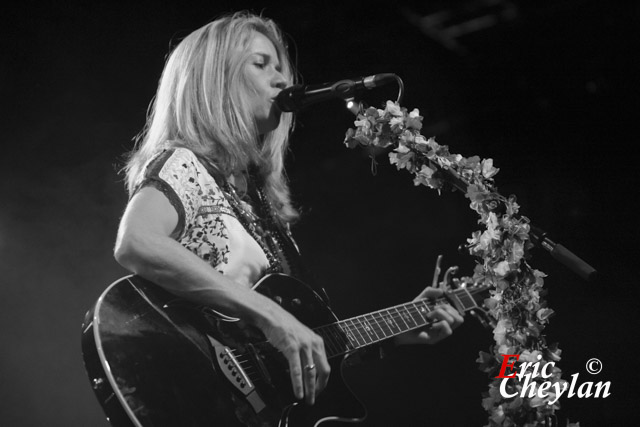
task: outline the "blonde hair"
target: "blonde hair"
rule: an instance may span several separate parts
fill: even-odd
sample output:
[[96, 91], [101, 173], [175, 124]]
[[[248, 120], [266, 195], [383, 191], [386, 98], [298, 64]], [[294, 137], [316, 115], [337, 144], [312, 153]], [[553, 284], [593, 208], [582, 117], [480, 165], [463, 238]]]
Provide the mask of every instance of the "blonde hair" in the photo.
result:
[[247, 93], [250, 89], [243, 70], [243, 65], [248, 57], [247, 47], [256, 33], [262, 34], [270, 40], [276, 49], [287, 85], [293, 84], [294, 74], [282, 33], [272, 20], [246, 12], [238, 12], [215, 20], [191, 33], [176, 46], [167, 59], [154, 100], [151, 104], [145, 128], [137, 138], [136, 146], [130, 154], [124, 168], [129, 195], [134, 192], [144, 172], [143, 168], [154, 155], [165, 148], [184, 147], [210, 162], [222, 177], [239, 174], [254, 165], [264, 183], [265, 193], [279, 220], [288, 223], [299, 216], [290, 201], [289, 188], [284, 169], [284, 160], [293, 123], [292, 114], [282, 113], [277, 128], [261, 136], [247, 106]]

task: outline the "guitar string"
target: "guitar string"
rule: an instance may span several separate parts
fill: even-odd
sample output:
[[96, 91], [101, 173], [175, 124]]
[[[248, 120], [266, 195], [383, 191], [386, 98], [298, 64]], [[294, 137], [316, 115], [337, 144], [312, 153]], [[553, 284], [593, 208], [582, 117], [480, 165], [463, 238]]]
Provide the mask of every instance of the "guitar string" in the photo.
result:
[[[355, 330], [363, 339], [366, 343], [365, 335], [372, 339], [369, 329], [376, 335], [375, 340], [380, 340], [385, 339], [396, 333], [388, 321], [390, 318], [398, 331], [402, 331], [399, 321], [405, 324], [407, 330], [427, 325], [433, 322], [423, 316], [421, 308], [427, 310], [427, 313], [434, 309], [424, 300], [420, 300], [377, 311], [372, 313], [343, 320], [333, 324], [325, 325], [315, 328], [316, 331], [331, 330], [335, 331], [335, 328], [343, 325], [351, 332], [354, 330], [353, 325], [357, 321], [359, 325], [356, 325]], [[330, 339], [338, 337], [346, 343], [353, 343], [349, 338], [345, 341], [343, 334], [325, 334], [330, 344], [336, 345]], [[414, 325], [409, 325], [405, 316], [397, 310], [400, 308], [405, 312], [414, 323]], [[433, 306], [446, 302], [444, 298], [434, 301]], [[470, 295], [480, 290], [466, 288]], [[342, 344], [338, 341], [338, 348], [342, 348]], [[421, 323], [417, 323], [416, 319], [422, 319]], [[350, 321], [352, 325], [351, 327], [346, 323]], [[366, 323], [366, 325], [361, 324], [363, 319]], [[459, 292], [451, 292], [454, 296]], [[369, 320], [369, 318], [374, 321], [373, 325]], [[477, 305], [472, 300], [474, 308]], [[259, 344], [268, 344], [266, 341]], [[389, 311], [394, 309], [395, 313]], [[389, 333], [385, 332], [387, 329]]]
[[[344, 326], [350, 332], [356, 331], [362, 338], [364, 342], [369, 342], [373, 339], [375, 340], [388, 338], [389, 333], [386, 332], [387, 329], [391, 334], [395, 334], [395, 329], [402, 332], [416, 327], [425, 326], [416, 321], [416, 313], [418, 313], [423, 320], [425, 320], [418, 309], [410, 302], [411, 306], [400, 306], [413, 321], [414, 325], [409, 325], [405, 316], [397, 310], [397, 306], [392, 308], [395, 312], [390, 311], [391, 309], [382, 310], [368, 315], [360, 316], [344, 320], [331, 325], [326, 325], [316, 329], [321, 330]], [[390, 325], [388, 321], [390, 319], [393, 321], [395, 326]], [[374, 332], [375, 338], [371, 337], [370, 330]], [[351, 327], [347, 322], [351, 322]], [[363, 319], [366, 324], [363, 324]], [[402, 324], [406, 325], [403, 328]], [[359, 340], [355, 339], [356, 343]]]
[[[397, 333], [434, 323], [423, 317], [421, 310], [416, 307], [418, 303], [429, 312], [434, 309], [427, 304], [423, 300], [405, 304], [378, 311], [370, 314], [356, 317], [339, 322], [335, 325], [344, 325], [348, 332], [357, 332], [361, 337], [365, 344], [386, 338]], [[465, 311], [471, 308], [478, 307], [471, 295], [485, 289], [477, 289], [465, 288], [450, 293], [450, 296], [456, 298]], [[360, 345], [360, 343], [354, 334], [353, 338], [347, 337], [348, 343], [353, 344], [353, 341]], [[467, 306], [458, 295], [460, 292], [465, 298], [463, 299], [472, 303]], [[434, 307], [440, 303], [447, 302], [442, 297], [433, 304]], [[423, 324], [416, 322], [416, 313], [423, 319]], [[374, 325], [370, 324], [368, 317], [375, 321]], [[333, 325], [328, 325], [318, 329], [335, 327]], [[366, 325], [362, 326], [362, 320], [366, 321]], [[375, 338], [370, 335], [372, 330], [375, 336]], [[410, 319], [414, 324], [406, 323]], [[355, 321], [360, 324], [354, 327]], [[351, 321], [351, 326], [348, 325], [347, 321]], [[398, 309], [401, 309], [404, 313], [400, 313]], [[405, 328], [401, 327], [404, 322]], [[383, 335], [382, 339], [379, 335]]]
[[[421, 310], [417, 306], [418, 303], [429, 312], [433, 309], [426, 304], [419, 301], [402, 306], [402, 309], [408, 313], [401, 313], [395, 308], [395, 313], [388, 309], [377, 312], [369, 316], [375, 323], [372, 325], [365, 315], [356, 318], [346, 319], [352, 323], [350, 327], [346, 321], [338, 322], [338, 325], [343, 324], [349, 332], [356, 331], [361, 337], [364, 345], [388, 338], [393, 335], [412, 329], [423, 327], [433, 322], [424, 317]], [[343, 345], [338, 345], [338, 350], [343, 354], [344, 348], [351, 349], [362, 345], [354, 334], [352, 338], [345, 334], [346, 341]], [[370, 328], [369, 330], [366, 326], [362, 326], [362, 318]], [[354, 328], [355, 320], [361, 325]], [[470, 308], [478, 306], [474, 302]], [[394, 323], [390, 325], [389, 320], [390, 318]], [[323, 328], [334, 327], [334, 325], [330, 325]], [[370, 329], [376, 335], [372, 336]], [[408, 324], [409, 319], [413, 324]], [[403, 322], [405, 327], [400, 326]], [[420, 318], [422, 321], [415, 321]]]
[[[345, 335], [343, 330], [339, 332], [335, 329], [341, 325], [345, 325], [347, 329], [353, 330], [353, 326], [349, 326], [346, 322], [351, 321], [353, 325], [356, 321], [361, 324], [354, 329], [361, 335], [365, 344], [370, 344], [377, 341], [383, 340], [396, 333], [388, 324], [387, 319], [392, 318], [397, 326], [400, 320], [407, 324], [400, 313], [389, 312], [385, 314], [383, 310], [369, 315], [361, 316], [349, 319], [329, 325], [328, 324], [315, 329], [325, 338], [329, 348], [335, 355], [343, 353], [350, 350], [355, 349], [354, 342]], [[419, 317], [425, 320], [420, 311], [415, 305], [415, 303], [409, 303], [408, 310], [414, 320]], [[260, 347], [267, 347], [267, 352], [277, 352], [277, 350], [269, 347], [269, 342], [260, 342], [256, 344]], [[375, 334], [375, 337], [371, 337], [371, 333], [362, 324], [362, 318], [370, 326], [370, 330]], [[424, 326], [416, 321], [413, 328]], [[395, 328], [400, 332], [405, 332], [400, 328]], [[406, 331], [412, 328], [407, 325]], [[425, 309], [429, 310], [429, 307], [425, 305]], [[361, 345], [356, 339], [356, 344]], [[368, 341], [365, 337], [365, 335], [369, 337]]]
[[[380, 340], [385, 339], [397, 332], [403, 332], [412, 328], [419, 327], [424, 325], [415, 321], [417, 317], [416, 313], [420, 314], [419, 310], [412, 306], [411, 312], [414, 318], [414, 325], [408, 325], [406, 321], [400, 313], [384, 312], [372, 314], [367, 320], [366, 316], [364, 319], [370, 326], [375, 335], [372, 339], [371, 332], [366, 332], [364, 325], [356, 326], [355, 330], [359, 332], [365, 344]], [[353, 330], [353, 327], [341, 322], [337, 324], [331, 325], [326, 325], [317, 329], [325, 339], [325, 341], [331, 351], [335, 353], [342, 353], [350, 350], [355, 349], [354, 340], [349, 338], [343, 330], [337, 330], [341, 323], [349, 330]], [[390, 318], [395, 322], [395, 326], [389, 325]], [[355, 344], [361, 345], [356, 338]], [[354, 319], [361, 323], [361, 318]], [[369, 336], [369, 339], [364, 338], [364, 335]], [[404, 323], [405, 327], [399, 326]]]
[[[391, 335], [424, 326], [430, 322], [423, 314], [422, 309], [426, 309], [428, 313], [434, 309], [425, 300], [421, 300], [381, 310], [365, 315], [358, 316], [331, 324], [315, 328], [325, 340], [330, 351], [338, 355], [368, 344], [388, 338], [387, 334], [381, 324], [386, 326]], [[249, 359], [259, 357], [254, 354], [240, 353], [235, 349], [230, 349], [244, 373], [254, 384], [266, 384], [267, 380], [258, 372], [254, 361]], [[259, 342], [257, 346], [266, 348], [269, 353], [280, 352], [266, 342]], [[362, 323], [363, 319], [374, 333], [377, 338], [374, 339], [368, 329]], [[455, 292], [452, 296], [455, 296], [464, 308], [468, 309]], [[474, 292], [470, 292], [464, 295], [468, 301]], [[361, 338], [363, 345], [352, 332], [356, 331]], [[477, 306], [474, 301], [471, 297], [472, 307]], [[397, 333], [389, 322], [391, 318]], [[401, 328], [400, 320], [406, 326]], [[367, 316], [376, 324], [371, 324]], [[440, 299], [433, 306], [444, 300]], [[412, 321], [413, 325], [408, 324], [408, 320]], [[379, 338], [378, 331], [384, 338]], [[371, 341], [367, 342], [366, 335]], [[399, 309], [403, 310], [402, 314]]]
[[[362, 339], [365, 345], [386, 339], [393, 335], [433, 323], [423, 316], [421, 308], [426, 309], [427, 313], [433, 310], [424, 300], [420, 300], [392, 307], [365, 315], [358, 316], [340, 321], [333, 324], [323, 325], [313, 330], [326, 333], [322, 334], [331, 349], [339, 354], [356, 348], [353, 344], [362, 345], [355, 337], [351, 339], [341, 326], [345, 327], [353, 335], [354, 330]], [[279, 352], [265, 341], [256, 344], [261, 347], [266, 347], [269, 353]], [[409, 325], [405, 316], [397, 310], [402, 309], [415, 324]], [[464, 296], [469, 296], [479, 290], [467, 288], [468, 293]], [[434, 306], [447, 301], [444, 298], [435, 301]], [[400, 321], [407, 327], [402, 329]], [[416, 319], [421, 319], [423, 323], [419, 323]], [[340, 333], [335, 329], [340, 327]], [[374, 332], [374, 338], [369, 331]], [[364, 319], [366, 325], [361, 324]], [[457, 297], [457, 293], [451, 293]], [[369, 319], [375, 323], [373, 325]], [[347, 322], [352, 322], [350, 326]]]
[[[339, 355], [354, 349], [361, 345], [356, 339], [355, 343], [346, 336], [343, 331], [338, 332], [335, 325], [327, 325], [327, 326], [319, 328], [326, 333], [321, 334], [325, 340], [330, 353], [329, 356]], [[381, 340], [387, 337], [388, 333], [378, 324], [373, 326], [383, 338], [376, 337], [376, 340]], [[234, 350], [232, 351], [236, 357], [246, 356], [244, 353], [238, 353]], [[277, 352], [276, 348], [270, 347], [266, 347], [268, 352]], [[269, 344], [265, 342], [261, 342], [259, 347], [264, 347]], [[401, 319], [398, 314], [392, 316], [397, 319]], [[375, 319], [377, 324], [383, 319], [381, 318]], [[251, 361], [243, 361], [240, 363], [247, 363], [252, 364]], [[391, 333], [395, 332], [390, 328], [386, 328]], [[422, 326], [416, 323], [416, 327]], [[366, 339], [364, 344], [367, 344]], [[373, 340], [368, 343], [371, 343], [375, 340]]]

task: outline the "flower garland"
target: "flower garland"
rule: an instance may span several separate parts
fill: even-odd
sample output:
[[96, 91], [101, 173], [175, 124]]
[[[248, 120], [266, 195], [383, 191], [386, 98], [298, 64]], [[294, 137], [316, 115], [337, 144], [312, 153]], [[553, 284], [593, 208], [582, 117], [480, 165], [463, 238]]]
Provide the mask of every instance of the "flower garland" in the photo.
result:
[[[478, 360], [479, 368], [491, 378], [488, 392], [483, 393], [482, 405], [489, 414], [489, 426], [544, 426], [556, 417], [554, 413], [560, 406], [551, 386], [544, 398], [537, 395], [521, 397], [525, 376], [508, 380], [506, 390], [512, 398], [504, 398], [499, 390], [503, 378], [496, 378], [503, 361], [503, 355], [519, 355], [518, 362], [556, 362], [560, 360], [561, 351], [556, 344], [548, 345], [542, 332], [553, 312], [542, 298], [544, 294], [543, 285], [545, 274], [530, 267], [527, 261], [533, 244], [530, 239], [528, 218], [518, 215], [519, 208], [515, 196], [505, 197], [498, 193], [493, 179], [499, 170], [494, 167], [492, 159], [481, 159], [477, 156], [466, 158], [458, 154], [451, 154], [446, 145], [439, 145], [434, 139], [421, 136], [422, 119], [417, 108], [410, 112], [396, 103], [388, 100], [384, 109], [369, 108], [361, 112], [354, 123], [357, 129], [348, 129], [344, 143], [350, 148], [361, 146], [377, 148], [393, 147], [389, 154], [391, 164], [395, 164], [398, 170], [405, 169], [414, 175], [414, 184], [426, 186], [440, 191], [453, 180], [463, 184], [472, 209], [479, 214], [478, 223], [484, 225], [485, 229], [473, 233], [466, 246], [470, 254], [478, 258], [473, 277], [461, 279], [465, 283], [491, 284], [490, 297], [484, 303], [496, 326], [493, 331], [495, 343], [488, 352], [481, 351]], [[550, 377], [544, 378], [538, 373], [531, 373], [530, 383], [534, 384], [534, 390], [543, 382], [559, 383], [560, 388], [567, 382], [561, 378], [561, 370], [554, 366]]]

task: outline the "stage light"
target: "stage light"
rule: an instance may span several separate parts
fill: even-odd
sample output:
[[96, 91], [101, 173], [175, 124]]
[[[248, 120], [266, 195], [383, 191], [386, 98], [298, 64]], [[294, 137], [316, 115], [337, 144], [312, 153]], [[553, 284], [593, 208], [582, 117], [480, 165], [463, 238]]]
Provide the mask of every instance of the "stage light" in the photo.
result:
[[361, 110], [361, 103], [353, 98], [349, 98], [345, 100], [347, 109], [348, 109], [355, 115], [357, 115]]

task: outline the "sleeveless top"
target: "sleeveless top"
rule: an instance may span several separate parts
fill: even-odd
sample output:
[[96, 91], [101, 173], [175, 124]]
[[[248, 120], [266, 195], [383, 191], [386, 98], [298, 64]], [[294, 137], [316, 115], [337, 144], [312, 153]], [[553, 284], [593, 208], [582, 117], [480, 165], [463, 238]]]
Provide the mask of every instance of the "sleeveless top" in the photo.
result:
[[178, 223], [171, 236], [189, 250], [208, 263], [219, 272], [240, 284], [250, 287], [267, 273], [280, 272], [296, 275], [298, 252], [288, 230], [277, 222], [262, 190], [257, 183], [252, 187], [254, 196], [249, 202], [239, 196], [232, 184], [226, 180], [218, 182], [208, 167], [206, 161], [202, 161], [190, 150], [183, 147], [162, 151], [148, 162], [141, 182], [136, 186], [136, 191], [146, 186], [154, 186], [166, 196], [178, 213]]
[[[325, 289], [317, 285], [303, 265], [298, 248], [288, 229], [277, 222], [258, 182], [252, 181], [247, 193], [250, 203], [239, 196], [233, 186], [226, 180], [215, 180], [216, 172], [207, 167], [208, 163], [186, 148], [176, 148], [162, 151], [148, 162], [142, 179], [132, 194], [147, 186], [153, 186], [164, 194], [178, 213], [178, 222], [171, 236], [189, 250], [211, 265], [216, 270], [242, 285], [250, 287], [267, 273], [283, 272], [298, 278], [314, 289], [327, 304], [328, 298]], [[392, 345], [388, 339], [381, 344], [367, 347], [349, 355], [349, 364], [355, 364], [364, 359], [381, 358], [388, 354]]]

